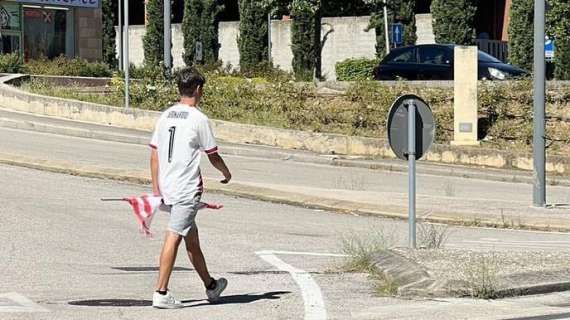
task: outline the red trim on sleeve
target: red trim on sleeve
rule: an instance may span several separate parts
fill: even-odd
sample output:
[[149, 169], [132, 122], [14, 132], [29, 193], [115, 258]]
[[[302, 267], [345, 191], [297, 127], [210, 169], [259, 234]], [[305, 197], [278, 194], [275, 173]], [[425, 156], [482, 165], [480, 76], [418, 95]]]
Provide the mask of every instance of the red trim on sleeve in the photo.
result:
[[153, 145], [154, 144], [149, 144], [149, 148], [150, 147], [153, 149], [157, 149], [157, 146]]
[[208, 150], [205, 150], [205, 153], [209, 155], [212, 154], [216, 153], [218, 152], [218, 148], [217, 146]]

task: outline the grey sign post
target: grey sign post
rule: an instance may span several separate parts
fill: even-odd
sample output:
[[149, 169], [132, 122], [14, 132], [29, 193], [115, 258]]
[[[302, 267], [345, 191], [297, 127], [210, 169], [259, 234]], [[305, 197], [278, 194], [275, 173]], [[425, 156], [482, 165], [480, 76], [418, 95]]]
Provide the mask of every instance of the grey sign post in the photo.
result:
[[125, 108], [129, 109], [129, 71], [130, 67], [129, 58], [129, 0], [124, 0], [124, 29], [123, 42], [124, 40], [123, 47], [123, 63], [125, 78], [125, 88], [124, 92], [125, 96]]
[[388, 116], [388, 138], [391, 148], [397, 157], [403, 160], [407, 160], [409, 165], [409, 245], [412, 249], [416, 247], [416, 161], [422, 158], [424, 154], [428, 151], [433, 143], [435, 136], [435, 122], [431, 109], [424, 100], [417, 96], [413, 95], [404, 95], [396, 100], [392, 106]]
[[171, 39], [172, 35], [171, 30], [171, 0], [164, 0], [164, 64], [166, 71], [166, 73], [170, 76], [171, 73], [172, 63], [171, 47], [172, 43]]
[[533, 197], [533, 205], [537, 207], [544, 207], [546, 204], [546, 173], [545, 162], [546, 158], [545, 145], [545, 98], [546, 94], [545, 67], [545, 0], [535, 0], [534, 27], [534, 122], [533, 145], [534, 172]]

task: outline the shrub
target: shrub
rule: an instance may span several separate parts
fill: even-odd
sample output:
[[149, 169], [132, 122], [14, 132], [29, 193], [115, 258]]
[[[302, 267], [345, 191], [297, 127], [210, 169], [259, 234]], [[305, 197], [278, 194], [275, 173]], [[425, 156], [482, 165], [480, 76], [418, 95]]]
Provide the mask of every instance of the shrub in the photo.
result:
[[374, 68], [378, 65], [378, 59], [369, 59], [361, 58], [359, 59], [347, 59], [343, 61], [337, 63], [335, 67], [336, 70], [337, 80], [342, 81], [354, 81], [373, 80], [373, 72]]
[[[414, 45], [417, 39], [416, 32], [415, 9], [415, 1], [409, 0], [396, 0], [388, 2], [388, 23], [390, 24], [396, 22], [402, 23], [404, 26], [403, 45]], [[373, 0], [367, 0], [372, 6], [372, 13], [368, 30], [374, 28], [376, 33], [376, 51], [378, 57], [384, 57], [386, 54], [386, 43], [384, 27], [383, 1]]]
[[238, 43], [240, 56], [240, 70], [248, 70], [254, 68], [260, 63], [268, 60], [268, 28], [267, 17], [268, 11], [264, 4], [257, 0], [240, 0], [239, 3], [240, 18]]
[[69, 59], [64, 56], [60, 56], [51, 60], [44, 58], [37, 60], [31, 60], [26, 63], [26, 68], [28, 73], [38, 75], [74, 76], [95, 77], [108, 77], [112, 76], [112, 72], [107, 64], [100, 62], [89, 62], [86, 60], [78, 58]]
[[550, 9], [548, 14], [551, 22], [551, 31], [555, 38], [556, 42], [556, 50], [554, 62], [555, 64], [555, 77], [560, 80], [570, 80], [570, 3], [566, 0], [549, 0]]
[[431, 11], [433, 16], [433, 27], [437, 43], [466, 45], [470, 45], [474, 43], [475, 35], [475, 16], [477, 8], [476, 4], [476, 0], [433, 0], [431, 7]]
[[184, 39], [184, 51], [183, 58], [186, 65], [191, 67], [196, 61], [196, 42], [202, 42], [202, 52], [203, 58], [200, 64], [211, 64], [217, 62], [220, 44], [218, 42], [218, 15], [223, 10], [223, 6], [219, 5], [216, 0], [186, 0], [184, 3], [184, 16], [182, 24], [182, 31]]
[[513, 0], [512, 7], [511, 19], [509, 27], [509, 62], [512, 64], [527, 70], [532, 70], [533, 66], [533, 50], [534, 46], [533, 39], [534, 4], [534, 0]]
[[292, 64], [295, 75], [298, 80], [307, 81], [311, 80], [314, 74], [320, 78], [320, 72], [318, 64], [318, 60], [320, 57], [321, 44], [320, 43], [321, 39], [320, 35], [321, 33], [320, 16], [319, 12], [320, 8], [320, 0], [294, 0], [292, 4], [292, 9], [293, 21], [291, 27], [292, 39], [292, 47], [293, 57]]
[[112, 0], [103, 0], [102, 3], [103, 34], [103, 61], [113, 68], [116, 68], [117, 64], [116, 49], [116, 32], [114, 26], [114, 20], [115, 16], [112, 3]]
[[147, 22], [146, 27], [146, 32], [143, 38], [144, 60], [144, 65], [160, 65], [164, 60], [164, 37], [163, 0], [150, 0], [145, 1], [146, 5]]
[[4, 54], [0, 55], [0, 73], [24, 73], [25, 69], [21, 55], [17, 53], [13, 53], [9, 54]]

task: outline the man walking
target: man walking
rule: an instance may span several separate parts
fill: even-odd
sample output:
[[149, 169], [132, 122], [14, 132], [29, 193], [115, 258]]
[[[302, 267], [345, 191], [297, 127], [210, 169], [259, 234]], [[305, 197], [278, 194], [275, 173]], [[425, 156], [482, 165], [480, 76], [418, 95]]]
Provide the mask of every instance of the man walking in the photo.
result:
[[158, 120], [151, 141], [151, 170], [153, 193], [162, 196], [164, 203], [170, 208], [170, 217], [167, 233], [160, 257], [160, 267], [158, 283], [153, 298], [153, 308], [179, 308], [183, 306], [167, 289], [180, 242], [184, 239], [189, 259], [205, 285], [208, 301], [215, 302], [227, 286], [227, 280], [223, 278], [216, 280], [210, 276], [200, 245], [198, 231], [195, 220], [203, 189], [203, 182], [200, 169], [201, 150], [206, 153], [211, 164], [224, 175], [223, 183], [228, 183], [231, 179], [231, 174], [220, 155], [207, 118], [198, 108], [203, 92], [205, 79], [195, 68], [187, 68], [180, 71], [177, 77], [178, 87], [181, 98], [179, 102], [165, 111]]

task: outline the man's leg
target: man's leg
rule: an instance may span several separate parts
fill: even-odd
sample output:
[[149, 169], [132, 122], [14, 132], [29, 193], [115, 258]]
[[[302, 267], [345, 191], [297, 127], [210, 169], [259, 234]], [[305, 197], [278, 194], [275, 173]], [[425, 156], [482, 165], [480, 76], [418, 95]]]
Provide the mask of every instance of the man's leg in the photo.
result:
[[197, 227], [194, 225], [188, 234], [185, 238], [186, 249], [190, 260], [201, 279], [206, 287], [209, 287], [212, 283], [212, 278], [209, 273], [202, 250], [201, 250], [198, 231]]
[[164, 291], [168, 290], [169, 281], [175, 262], [179, 244], [180, 244], [182, 238], [179, 234], [169, 231], [166, 234], [165, 241], [161, 252], [160, 259], [160, 266], [159, 277], [157, 285], [157, 291]]

